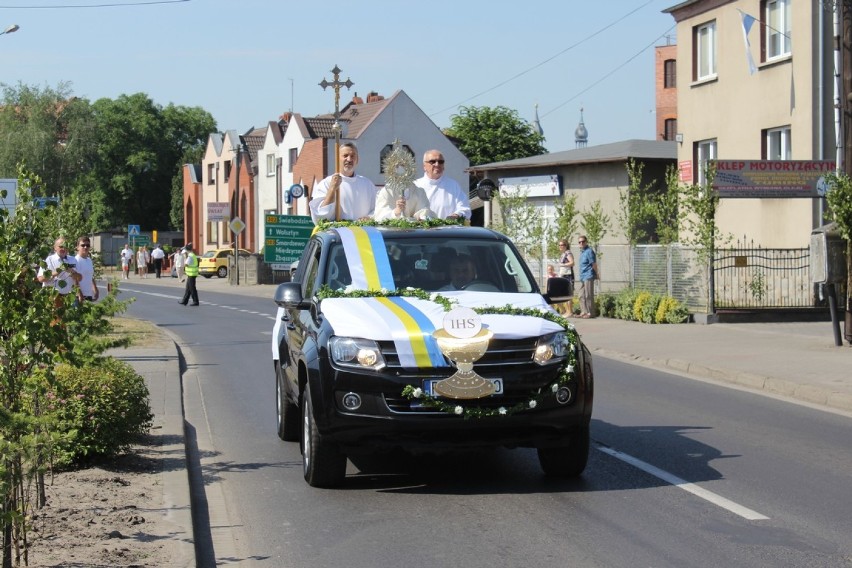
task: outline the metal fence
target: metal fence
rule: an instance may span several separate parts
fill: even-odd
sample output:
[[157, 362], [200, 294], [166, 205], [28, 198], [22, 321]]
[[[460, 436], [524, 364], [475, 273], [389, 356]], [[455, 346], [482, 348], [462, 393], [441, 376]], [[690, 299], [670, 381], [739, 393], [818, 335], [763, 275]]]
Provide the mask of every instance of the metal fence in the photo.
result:
[[[730, 248], [716, 249], [714, 257], [714, 304], [716, 309], [725, 308], [741, 309], [767, 308], [812, 307], [816, 305], [810, 271], [809, 248], [785, 249], [764, 248], [740, 241]], [[635, 288], [674, 297], [694, 311], [707, 311], [709, 300], [709, 280], [707, 267], [702, 265], [695, 250], [684, 246], [641, 245], [633, 248], [631, 265], [632, 269], [631, 285]]]
[[694, 249], [678, 245], [665, 246], [661, 245], [640, 245], [633, 248], [631, 261], [632, 273], [631, 285], [637, 289], [648, 291], [655, 294], [671, 296], [695, 312], [707, 311], [709, 298], [708, 289], [709, 284], [708, 271], [699, 261], [697, 253]]
[[780, 249], [761, 248], [752, 242], [738, 241], [734, 247], [717, 250], [714, 258], [715, 298], [715, 308], [766, 308], [813, 307], [815, 302], [810, 270], [810, 253], [808, 248]]

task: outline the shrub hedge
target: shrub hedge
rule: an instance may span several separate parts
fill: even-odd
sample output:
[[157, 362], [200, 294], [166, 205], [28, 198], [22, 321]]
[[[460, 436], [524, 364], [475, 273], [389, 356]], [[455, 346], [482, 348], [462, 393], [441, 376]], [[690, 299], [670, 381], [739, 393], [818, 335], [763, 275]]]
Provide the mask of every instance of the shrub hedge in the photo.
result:
[[129, 365], [111, 357], [107, 357], [94, 364], [78, 369], [64, 363], [55, 369], [55, 382], [48, 389], [45, 395], [47, 408], [43, 410], [53, 418], [60, 433], [66, 441], [59, 445], [55, 461], [56, 465], [63, 466], [77, 464], [85, 460], [100, 457], [111, 457], [126, 451], [150, 428], [153, 416], [148, 408], [149, 392], [143, 378]]
[[650, 323], [683, 323], [688, 321], [689, 313], [686, 307], [673, 297], [655, 295], [647, 291], [626, 288], [615, 294], [609, 293], [598, 294], [595, 299], [598, 314], [605, 317]]

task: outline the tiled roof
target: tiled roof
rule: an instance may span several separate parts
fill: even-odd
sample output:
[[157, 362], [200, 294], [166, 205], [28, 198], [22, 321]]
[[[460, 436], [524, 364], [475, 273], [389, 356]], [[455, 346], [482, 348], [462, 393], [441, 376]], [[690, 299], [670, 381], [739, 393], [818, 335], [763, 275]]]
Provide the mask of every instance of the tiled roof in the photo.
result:
[[304, 123], [308, 130], [308, 133], [311, 138], [334, 138], [334, 133], [333, 128], [334, 120], [333, 116], [324, 115], [323, 117], [304, 118]]

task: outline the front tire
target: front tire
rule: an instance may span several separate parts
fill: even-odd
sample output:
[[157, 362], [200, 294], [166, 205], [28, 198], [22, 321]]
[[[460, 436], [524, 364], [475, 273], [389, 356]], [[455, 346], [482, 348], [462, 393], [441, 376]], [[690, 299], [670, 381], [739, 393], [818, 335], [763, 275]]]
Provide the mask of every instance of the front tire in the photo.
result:
[[341, 486], [345, 478], [347, 457], [336, 447], [324, 440], [317, 429], [312, 406], [309, 386], [305, 385], [301, 403], [302, 407], [302, 450], [303, 472], [306, 481], [311, 487], [329, 488]]
[[582, 474], [587, 464], [590, 444], [590, 432], [587, 424], [575, 433], [568, 437], [568, 446], [541, 448], [537, 450], [541, 468], [547, 476], [565, 478], [577, 477]]
[[300, 418], [298, 406], [292, 403], [286, 396], [284, 390], [284, 378], [282, 369], [279, 361], [275, 361], [276, 388], [277, 412], [277, 432], [278, 436], [281, 440], [290, 442], [299, 441], [300, 437]]

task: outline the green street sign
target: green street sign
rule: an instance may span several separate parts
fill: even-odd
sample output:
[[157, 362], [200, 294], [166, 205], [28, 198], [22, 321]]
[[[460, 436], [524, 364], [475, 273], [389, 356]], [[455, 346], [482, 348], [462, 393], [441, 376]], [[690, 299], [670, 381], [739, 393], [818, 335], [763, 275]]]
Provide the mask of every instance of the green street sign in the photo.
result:
[[314, 229], [314, 224], [310, 216], [282, 215], [265, 215], [264, 236], [264, 261], [269, 264], [287, 264], [298, 260]]
[[132, 246], [146, 246], [150, 245], [151, 241], [151, 237], [148, 235], [134, 235], [130, 237]]

